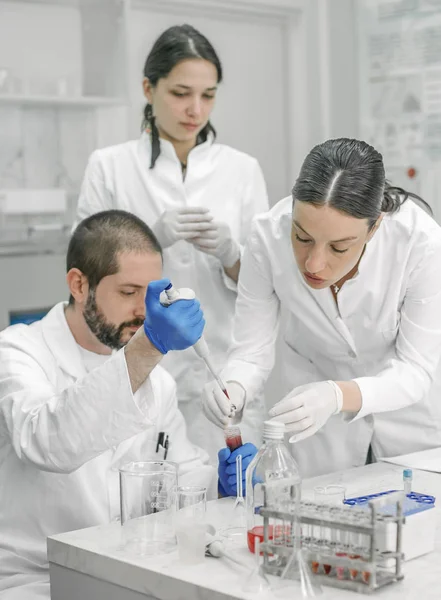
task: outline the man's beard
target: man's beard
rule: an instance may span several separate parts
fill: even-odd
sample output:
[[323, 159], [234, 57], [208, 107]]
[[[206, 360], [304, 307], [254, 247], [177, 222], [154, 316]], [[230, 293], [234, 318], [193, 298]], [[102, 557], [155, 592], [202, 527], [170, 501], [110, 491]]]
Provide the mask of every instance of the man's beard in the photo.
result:
[[128, 327], [142, 326], [144, 319], [135, 319], [129, 322], [124, 322], [118, 326], [107, 321], [104, 315], [99, 309], [96, 302], [96, 291], [91, 289], [84, 309], [83, 314], [86, 323], [91, 331], [100, 342], [112, 349], [119, 350], [128, 343], [121, 340], [124, 329]]

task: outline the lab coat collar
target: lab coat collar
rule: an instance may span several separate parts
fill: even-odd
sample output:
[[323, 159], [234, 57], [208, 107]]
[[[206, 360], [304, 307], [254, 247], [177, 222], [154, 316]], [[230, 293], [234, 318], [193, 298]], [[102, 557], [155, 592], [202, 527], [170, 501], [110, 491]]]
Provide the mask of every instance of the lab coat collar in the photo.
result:
[[378, 244], [379, 239], [383, 232], [381, 228], [382, 222], [378, 231], [376, 231], [374, 235], [370, 241], [366, 244], [365, 248], [364, 253], [359, 263], [357, 272], [352, 279], [356, 279], [362, 274], [369, 271], [368, 269], [373, 257], [375, 257], [378, 251], [376, 248]]
[[[160, 138], [160, 144], [161, 152], [160, 157], [162, 157], [173, 161], [180, 165], [180, 163], [173, 145], [170, 141]], [[200, 157], [206, 154], [214, 142], [214, 136], [212, 132], [209, 132], [206, 141], [197, 145], [191, 150], [189, 154], [192, 158], [196, 156]], [[150, 135], [145, 130], [141, 136], [141, 145], [147, 150], [149, 163], [150, 163], [151, 151], [151, 142]]]
[[77, 379], [86, 375], [86, 370], [81, 355], [74, 337], [68, 325], [65, 315], [65, 309], [68, 302], [61, 302], [53, 307], [49, 313], [42, 319], [41, 323], [43, 336], [59, 367], [68, 374]]

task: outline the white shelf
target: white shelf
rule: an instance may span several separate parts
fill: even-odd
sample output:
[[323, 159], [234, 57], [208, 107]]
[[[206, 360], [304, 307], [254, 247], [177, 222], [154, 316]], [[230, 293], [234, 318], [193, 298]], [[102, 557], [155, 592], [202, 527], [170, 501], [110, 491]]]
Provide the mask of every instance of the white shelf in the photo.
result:
[[81, 97], [59, 96], [50, 96], [38, 95], [32, 96], [28, 95], [0, 94], [0, 104], [7, 104], [37, 106], [57, 106], [80, 107], [121, 106], [125, 105], [127, 101], [123, 98], [117, 98], [86, 96]]

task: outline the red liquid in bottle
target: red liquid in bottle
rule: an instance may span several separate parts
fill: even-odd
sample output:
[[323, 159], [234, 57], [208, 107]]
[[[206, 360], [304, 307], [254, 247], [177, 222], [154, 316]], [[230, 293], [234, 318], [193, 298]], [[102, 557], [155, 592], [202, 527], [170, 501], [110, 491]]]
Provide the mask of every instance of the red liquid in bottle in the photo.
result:
[[[260, 541], [262, 544], [264, 540], [264, 530], [263, 526], [256, 526], [247, 531], [247, 541], [249, 550], [254, 554], [255, 550], [255, 541], [257, 537]], [[269, 525], [268, 532], [268, 539], [271, 540], [276, 539], [276, 540], [280, 539], [289, 540], [291, 533], [291, 529], [288, 525], [284, 527], [279, 525], [274, 529], [273, 525]]]
[[[248, 547], [251, 553], [255, 554], [255, 541], [257, 537], [260, 541], [261, 544], [263, 542], [264, 538], [263, 526], [256, 526], [247, 531], [247, 539]], [[270, 534], [269, 538], [272, 539], [272, 529], [270, 525]], [[262, 555], [262, 551], [260, 554]]]
[[230, 450], [232, 452], [243, 445], [242, 439], [240, 435], [235, 435], [235, 436], [227, 438], [226, 440], [226, 444]]

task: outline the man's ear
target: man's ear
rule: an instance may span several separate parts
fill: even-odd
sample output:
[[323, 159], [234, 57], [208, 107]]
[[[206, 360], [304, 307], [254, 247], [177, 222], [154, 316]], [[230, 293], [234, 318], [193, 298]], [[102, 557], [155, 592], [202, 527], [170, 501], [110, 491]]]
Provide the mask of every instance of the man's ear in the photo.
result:
[[69, 288], [71, 294], [77, 303], [85, 303], [88, 297], [89, 287], [87, 278], [80, 270], [76, 268], [71, 268], [68, 272], [66, 276], [66, 281]]
[[367, 241], [370, 241], [378, 229], [383, 219], [383, 212], [378, 218], [371, 230], [369, 232], [368, 236]]

